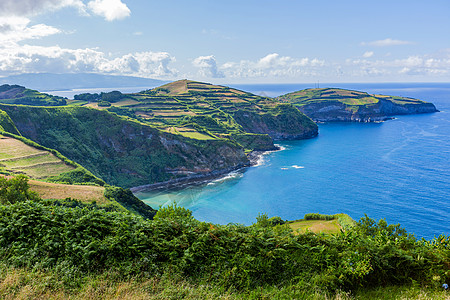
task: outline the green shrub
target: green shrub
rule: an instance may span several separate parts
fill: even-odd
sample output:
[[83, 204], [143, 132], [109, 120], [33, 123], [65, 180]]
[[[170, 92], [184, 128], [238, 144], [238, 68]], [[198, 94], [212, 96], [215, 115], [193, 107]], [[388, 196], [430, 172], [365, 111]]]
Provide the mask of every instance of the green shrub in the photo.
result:
[[4, 177], [0, 176], [0, 204], [12, 204], [29, 200], [37, 200], [38, 196], [36, 193], [29, 190], [28, 179], [25, 175], [19, 175], [8, 179]]
[[102, 101], [98, 101], [98, 106], [101, 107], [110, 107], [111, 105], [111, 103], [107, 101], [101, 100]]

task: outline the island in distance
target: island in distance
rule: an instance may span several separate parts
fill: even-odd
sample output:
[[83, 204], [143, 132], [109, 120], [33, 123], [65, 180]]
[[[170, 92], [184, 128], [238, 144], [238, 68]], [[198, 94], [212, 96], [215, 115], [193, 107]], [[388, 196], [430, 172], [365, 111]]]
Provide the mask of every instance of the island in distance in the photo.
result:
[[383, 121], [396, 114], [411, 114], [437, 111], [433, 104], [409, 98], [373, 95], [361, 92], [337, 89], [312, 89], [288, 94], [277, 99], [259, 96], [243, 91], [228, 87], [187, 80], [180, 80], [159, 87], [138, 92], [125, 94], [118, 91], [96, 94], [87, 93], [76, 95], [73, 100], [42, 93], [17, 85], [0, 85], [0, 130], [32, 141], [47, 148], [56, 150], [69, 159], [79, 164], [108, 184], [128, 188], [166, 183], [184, 184], [188, 181], [214, 177], [250, 165], [258, 151], [275, 150], [274, 140], [288, 140], [312, 138], [318, 135], [318, 126], [311, 119], [318, 121]]
[[290, 103], [294, 105], [306, 115], [316, 122], [379, 122], [391, 119], [396, 115], [401, 115], [427, 113], [438, 112], [434, 104], [416, 99], [406, 97], [392, 96], [369, 94], [365, 92], [334, 88], [316, 88], [312, 89], [307, 89], [282, 95], [276, 98], [280, 102]]

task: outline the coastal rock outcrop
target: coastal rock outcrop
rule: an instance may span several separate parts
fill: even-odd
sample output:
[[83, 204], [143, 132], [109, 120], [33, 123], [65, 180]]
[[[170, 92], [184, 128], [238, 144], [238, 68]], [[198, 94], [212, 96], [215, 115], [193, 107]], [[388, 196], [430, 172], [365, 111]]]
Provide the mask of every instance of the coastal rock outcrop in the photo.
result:
[[391, 119], [396, 115], [416, 114], [438, 112], [434, 104], [411, 98], [403, 97], [379, 95], [371, 95], [363, 92], [339, 89], [326, 89], [309, 89], [287, 94], [276, 98], [280, 101], [294, 104], [301, 111], [312, 119], [317, 122], [332, 122], [339, 121], [346, 122], [350, 121], [355, 122], [378, 122]]

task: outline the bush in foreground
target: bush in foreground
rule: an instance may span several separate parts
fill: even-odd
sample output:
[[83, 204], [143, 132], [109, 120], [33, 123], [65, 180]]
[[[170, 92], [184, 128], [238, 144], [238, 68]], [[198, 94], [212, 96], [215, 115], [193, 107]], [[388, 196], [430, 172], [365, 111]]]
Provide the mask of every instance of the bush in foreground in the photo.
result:
[[19, 201], [2, 202], [0, 206], [0, 262], [9, 268], [25, 268], [29, 270], [44, 270], [57, 274], [65, 287], [82, 288], [85, 278], [107, 276], [112, 281], [141, 280], [176, 276], [198, 286], [203, 284], [212, 285], [214, 289], [250, 294], [262, 287], [266, 290], [293, 287], [300, 292], [312, 291], [333, 292], [337, 290], [349, 291], [391, 285], [404, 285], [415, 284], [437, 288], [450, 279], [450, 236], [441, 236], [431, 241], [419, 240], [407, 233], [397, 225], [389, 225], [383, 220], [377, 222], [365, 216], [356, 226], [337, 235], [328, 236], [311, 234], [294, 235], [287, 225], [275, 225], [262, 215], [252, 227], [238, 224], [220, 225], [202, 222], [194, 219], [190, 211], [173, 205], [159, 210], [152, 221], [127, 213], [75, 207], [56, 206], [44, 201], [25, 197]]

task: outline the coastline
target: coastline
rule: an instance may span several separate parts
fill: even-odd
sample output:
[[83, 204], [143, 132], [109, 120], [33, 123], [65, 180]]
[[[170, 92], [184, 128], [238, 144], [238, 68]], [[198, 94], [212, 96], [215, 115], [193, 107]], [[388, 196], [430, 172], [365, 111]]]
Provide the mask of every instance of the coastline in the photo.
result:
[[260, 165], [262, 162], [262, 158], [263, 156], [276, 151], [280, 151], [284, 149], [278, 145], [273, 146], [277, 149], [271, 150], [265, 150], [267, 151], [257, 150], [251, 151], [247, 156], [249, 160], [249, 163], [245, 165], [239, 165], [235, 167], [219, 170], [214, 171], [202, 174], [197, 174], [185, 177], [173, 179], [167, 181], [144, 185], [133, 187], [129, 189], [133, 193], [148, 191], [160, 190], [174, 188], [180, 188], [189, 186], [194, 185], [198, 185], [210, 182], [223, 176], [233, 172], [245, 169], [251, 167]]

